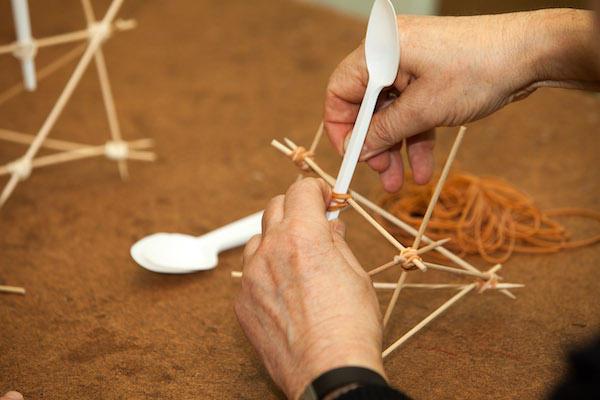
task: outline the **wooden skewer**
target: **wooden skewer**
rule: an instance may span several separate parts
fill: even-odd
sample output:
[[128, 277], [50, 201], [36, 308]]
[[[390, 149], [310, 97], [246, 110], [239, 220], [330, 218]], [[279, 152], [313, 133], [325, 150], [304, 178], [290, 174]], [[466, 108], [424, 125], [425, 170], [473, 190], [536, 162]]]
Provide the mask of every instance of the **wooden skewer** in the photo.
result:
[[443, 245], [451, 240], [451, 238], [445, 238], [429, 244], [417, 250], [417, 254], [423, 254], [427, 252], [435, 249]]
[[373, 276], [388, 269], [398, 265], [402, 263], [398, 260], [393, 260], [373, 269], [370, 271], [368, 271], [368, 276]]
[[[402, 283], [402, 289], [425, 289], [429, 290], [448, 289], [453, 289], [460, 290], [470, 285], [471, 284], [439, 284], [417, 283]], [[492, 287], [487, 288], [490, 290], [496, 290], [520, 288], [526, 287], [524, 284], [506, 283], [499, 283]], [[373, 282], [374, 289], [389, 290], [393, 290], [397, 288], [397, 283], [379, 282]], [[241, 278], [244, 274], [240, 271], [231, 271], [231, 278]]]
[[[371, 276], [375, 275], [395, 266], [402, 264], [402, 261], [398, 260], [393, 260], [387, 263], [375, 268], [367, 273]], [[451, 238], [446, 238], [430, 244], [424, 247], [417, 250], [417, 254], [420, 255], [428, 251], [434, 250], [436, 248], [448, 242]]]
[[[438, 284], [416, 283], [404, 283], [402, 286], [403, 289], [427, 289], [431, 290], [442, 289], [455, 289], [459, 290], [464, 288], [470, 284]], [[394, 289], [397, 287], [397, 283], [378, 282], [373, 282], [374, 289], [380, 289], [387, 290]], [[522, 288], [526, 286], [522, 284], [506, 283], [498, 283], [494, 288], [490, 286], [490, 290], [496, 289], [497, 290], [505, 288]], [[231, 271], [231, 277], [238, 279], [242, 277], [243, 275], [242, 271]]]
[[[102, 50], [101, 44], [97, 49], [94, 55], [96, 67], [108, 121], [111, 138], [115, 141], [121, 141], [122, 139], [120, 128], [116, 114], [116, 109], [107, 71], [106, 65]], [[89, 30], [96, 21], [95, 20], [93, 9], [89, 0], [81, 0]], [[119, 159], [118, 164], [119, 173], [122, 180], [126, 180], [129, 176], [126, 161]]]
[[[44, 79], [79, 57], [87, 46], [87, 44], [83, 43], [68, 52], [62, 56], [38, 71], [37, 74], [37, 80], [38, 82]], [[0, 94], [0, 105], [5, 103], [7, 101], [16, 96], [25, 90], [24, 84], [20, 81]]]
[[[349, 192], [353, 198], [360, 202], [368, 208], [377, 213], [390, 222], [414, 236], [418, 235], [418, 231], [411, 226], [390, 213], [360, 194], [350, 189]], [[442, 246], [438, 246], [435, 250], [466, 270], [481, 273], [481, 271], [458, 256]], [[335, 179], [319, 167], [314, 160], [308, 158], [304, 160], [319, 176], [332, 186], [335, 186]], [[277, 148], [285, 154], [289, 154], [289, 149], [274, 140], [278, 144], [272, 143], [272, 145]], [[435, 241], [425, 235], [422, 235], [422, 241], [431, 244]], [[500, 291], [510, 298], [515, 299], [514, 295], [506, 289]]]
[[93, 9], [89, 0], [81, 0], [82, 5], [84, 13], [86, 20], [88, 23], [88, 25], [95, 20], [95, 17]]
[[314, 153], [315, 152], [318, 145], [324, 132], [324, 123], [322, 120], [320, 124], [317, 131], [309, 149], [309, 151]]
[[[92, 157], [105, 155], [105, 146], [89, 146], [89, 147], [73, 150], [36, 158], [31, 161], [31, 168], [33, 169], [52, 165]], [[126, 158], [141, 161], [146, 161], [151, 162], [156, 160], [156, 156], [153, 152], [139, 151], [128, 151]], [[0, 176], [11, 173], [10, 169], [8, 165], [0, 167]]]
[[[68, 141], [57, 139], [48, 138], [42, 143], [42, 147], [56, 150], [67, 151], [90, 147], [90, 145]], [[0, 129], [0, 139], [14, 142], [22, 144], [31, 144], [34, 140], [36, 136], [4, 129]], [[152, 147], [154, 142], [153, 139], [147, 138], [130, 141], [125, 142], [130, 149], [138, 150], [145, 149]]]
[[[88, 28], [83, 30], [80, 30], [52, 36], [32, 40], [34, 46], [38, 48], [63, 44], [83, 40], [90, 39], [93, 34]], [[117, 20], [111, 26], [111, 31], [122, 31], [134, 29], [137, 24], [135, 20]], [[0, 55], [3, 54], [12, 53], [19, 48], [19, 44], [16, 41], [7, 45], [0, 46]]]
[[[109, 130], [113, 141], [122, 141], [122, 137], [116, 113], [116, 109], [108, 75], [106, 64], [102, 50], [102, 46], [99, 44], [94, 55], [96, 68], [99, 80], [109, 126]], [[89, 30], [96, 21], [91, 3], [87, 0], [82, 0], [82, 4]], [[126, 160], [123, 159], [118, 161], [118, 167], [120, 176], [122, 180], [128, 179], [129, 175]]]
[[[404, 283], [402, 286], [403, 289], [429, 289], [433, 290], [442, 289], [455, 289], [459, 290], [464, 288], [470, 284], [434, 284]], [[522, 284], [506, 283], [499, 283], [494, 287], [489, 287], [488, 290], [498, 290], [503, 289], [522, 288], [526, 286]], [[372, 283], [376, 289], [393, 290], [397, 287], [397, 283], [377, 282]]]
[[[346, 201], [364, 218], [385, 238], [395, 247], [400, 251], [405, 250], [405, 247], [399, 242], [369, 214], [355, 201], [351, 198]], [[316, 164], [310, 158], [306, 158], [305, 162], [318, 174], [331, 185], [335, 186], [335, 180], [325, 179], [324, 174], [322, 177], [320, 173], [322, 171], [319, 167], [315, 168]], [[275, 140], [270, 143], [275, 147], [287, 155], [291, 154], [292, 150]], [[428, 268], [419, 260], [413, 260], [413, 263], [419, 268], [424, 271]], [[288, 139], [288, 141], [293, 148], [298, 147]], [[408, 261], [402, 257], [402, 262]]]
[[413, 243], [413, 248], [418, 248], [434, 209], [442, 189], [446, 180], [461, 143], [467, 127], [461, 126], [448, 157], [437, 184], [425, 214], [421, 222], [420, 228]]
[[383, 321], [383, 327], [385, 328], [391, 316], [391, 314], [397, 302], [400, 292], [403, 287], [405, 281], [408, 274], [406, 270], [402, 270], [402, 272], [399, 278], [395, 288], [391, 299], [386, 310]]
[[429, 268], [446, 272], [453, 273], [459, 275], [465, 275], [477, 277], [486, 280], [492, 276], [490, 274], [481, 272], [469, 271], [451, 267], [433, 263], [425, 262], [425, 265]]
[[25, 295], [26, 293], [25, 289], [21, 287], [9, 286], [4, 285], [0, 285], [0, 291], [1, 293], [18, 294]]
[[396, 349], [402, 344], [419, 331], [430, 322], [463, 297], [475, 288], [477, 286], [474, 284], [469, 284], [458, 293], [432, 313], [403, 336], [390, 346], [382, 353], [383, 359]]
[[[62, 92], [47, 118], [37, 134], [35, 139], [23, 157], [26, 161], [30, 162], [39, 149], [62, 112], [90, 62], [96, 50], [102, 44], [103, 36], [99, 33], [94, 33], [90, 39], [89, 44]], [[0, 195], [0, 207], [4, 204], [16, 186], [20, 178], [14, 173]], [[111, 23], [122, 4], [123, 0], [113, 0], [102, 21], [107, 24]]]

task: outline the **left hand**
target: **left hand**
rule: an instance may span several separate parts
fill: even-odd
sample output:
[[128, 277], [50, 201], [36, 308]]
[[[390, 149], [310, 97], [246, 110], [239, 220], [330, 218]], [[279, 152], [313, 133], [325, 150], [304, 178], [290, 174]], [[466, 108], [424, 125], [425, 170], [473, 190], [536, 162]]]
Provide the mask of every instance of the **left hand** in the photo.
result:
[[379, 306], [371, 280], [361, 267], [344, 240], [344, 224], [339, 220], [328, 222], [324, 212], [331, 199], [331, 189], [322, 179], [306, 178], [292, 185], [284, 196], [275, 197], [266, 207], [263, 218], [263, 234], [253, 237], [246, 246], [243, 258], [243, 276], [234, 309], [241, 326], [274, 380], [290, 399], [297, 399], [308, 384], [322, 373], [340, 366], [363, 366], [384, 375], [381, 353], [382, 339], [382, 324]]

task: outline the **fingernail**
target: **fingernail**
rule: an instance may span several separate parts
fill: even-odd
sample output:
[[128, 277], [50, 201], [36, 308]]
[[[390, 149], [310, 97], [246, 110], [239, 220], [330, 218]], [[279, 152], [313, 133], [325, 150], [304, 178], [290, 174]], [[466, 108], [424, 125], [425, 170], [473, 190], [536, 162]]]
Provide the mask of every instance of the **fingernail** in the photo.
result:
[[337, 219], [336, 219], [332, 221], [332, 227], [340, 236], [345, 237], [346, 229], [345, 225], [341, 220]]
[[349, 143], [350, 138], [350, 134], [348, 134], [345, 138], [343, 144], [342, 150], [342, 154], [345, 154]]
[[380, 153], [374, 151], [369, 151], [369, 150], [366, 145], [364, 145], [361, 151], [361, 153], [359, 157], [359, 161], [365, 161]]

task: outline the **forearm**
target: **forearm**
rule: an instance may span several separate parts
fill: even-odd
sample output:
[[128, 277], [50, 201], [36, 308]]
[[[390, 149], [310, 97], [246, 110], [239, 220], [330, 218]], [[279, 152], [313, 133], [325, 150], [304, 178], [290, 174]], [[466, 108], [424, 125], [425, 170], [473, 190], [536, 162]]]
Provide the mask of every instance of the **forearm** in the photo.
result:
[[600, 59], [595, 41], [596, 39], [593, 12], [584, 10], [564, 9], [538, 10], [530, 13], [530, 20], [525, 30], [525, 34], [534, 38], [532, 42], [537, 47], [531, 50], [536, 53], [537, 59], [535, 63], [536, 77], [534, 84], [538, 87], [542, 86], [575, 88], [591, 90], [600, 90], [600, 69], [597, 64]]

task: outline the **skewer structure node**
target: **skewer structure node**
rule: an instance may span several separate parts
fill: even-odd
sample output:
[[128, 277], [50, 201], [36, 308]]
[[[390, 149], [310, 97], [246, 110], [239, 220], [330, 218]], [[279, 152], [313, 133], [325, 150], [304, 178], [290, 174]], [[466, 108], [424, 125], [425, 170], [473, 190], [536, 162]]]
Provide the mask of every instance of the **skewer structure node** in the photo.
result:
[[95, 36], [99, 36], [101, 41], [102, 42], [106, 41], [111, 35], [112, 31], [110, 25], [106, 22], [94, 22], [89, 24], [88, 29], [90, 35], [89, 40]]
[[294, 163], [300, 168], [303, 173], [308, 173], [312, 172], [311, 168], [305, 161], [306, 158], [314, 158], [314, 153], [307, 151], [303, 146], [298, 146], [288, 155]]
[[[407, 247], [401, 251], [400, 254], [394, 257], [394, 261], [398, 262], [404, 270], [409, 271], [418, 269], [414, 262], [414, 260], [422, 261], [417, 250], [411, 247]], [[406, 261], [402, 262], [403, 257]]]
[[12, 53], [15, 58], [22, 60], [29, 60], [34, 58], [37, 54], [38, 47], [35, 41], [31, 40], [27, 42], [20, 42], [16, 44]]
[[25, 157], [22, 157], [18, 159], [7, 164], [7, 169], [11, 175], [15, 176], [22, 181], [27, 179], [31, 175], [32, 167], [31, 161]]
[[129, 147], [127, 143], [123, 141], [107, 141], [105, 144], [105, 154], [107, 158], [114, 161], [118, 161], [126, 159], [129, 151]]

